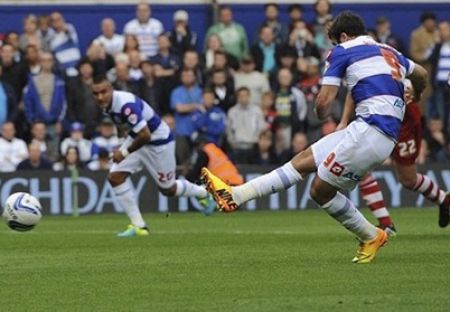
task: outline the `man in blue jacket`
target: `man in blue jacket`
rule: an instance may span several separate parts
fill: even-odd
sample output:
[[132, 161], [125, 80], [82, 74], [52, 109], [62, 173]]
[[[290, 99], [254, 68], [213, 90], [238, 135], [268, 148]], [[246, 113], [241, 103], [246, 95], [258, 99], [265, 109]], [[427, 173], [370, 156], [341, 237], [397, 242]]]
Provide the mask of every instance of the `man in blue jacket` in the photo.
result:
[[47, 127], [47, 132], [50, 138], [49, 144], [57, 146], [59, 143], [60, 123], [64, 117], [66, 109], [66, 101], [64, 81], [54, 74], [52, 71], [54, 64], [54, 60], [51, 53], [44, 52], [40, 54], [39, 59], [41, 70], [37, 75], [29, 75], [27, 84], [24, 90], [23, 100], [25, 107], [25, 112], [27, 120], [30, 124], [39, 121], [44, 122]]

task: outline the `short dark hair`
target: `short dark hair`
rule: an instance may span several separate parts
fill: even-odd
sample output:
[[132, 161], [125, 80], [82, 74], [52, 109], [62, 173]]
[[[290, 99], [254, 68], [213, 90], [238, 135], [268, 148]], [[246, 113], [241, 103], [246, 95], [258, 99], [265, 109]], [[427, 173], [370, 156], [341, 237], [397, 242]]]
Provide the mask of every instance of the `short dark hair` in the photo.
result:
[[422, 13], [420, 17], [420, 22], [422, 23], [429, 19], [435, 20], [437, 19], [435, 13], [431, 11], [426, 11]]
[[211, 94], [215, 94], [215, 91], [214, 93], [213, 89], [206, 87], [208, 88], [204, 88], [202, 92], [204, 94], [210, 93]]
[[250, 94], [250, 89], [247, 87], [243, 86], [241, 87], [236, 90], [236, 94], [238, 95], [240, 93], [244, 91]]
[[280, 8], [279, 5], [276, 3], [272, 2], [270, 3], [266, 3], [264, 6], [264, 10], [265, 10], [269, 7], [275, 7], [279, 12]]
[[298, 11], [304, 12], [304, 9], [302, 5], [300, 4], [293, 4], [288, 6], [288, 13], [290, 13], [295, 10], [300, 10]]
[[104, 82], [105, 81], [109, 81], [105, 75], [98, 75], [93, 78], [93, 84], [99, 84]]
[[354, 37], [360, 36], [366, 34], [365, 26], [362, 18], [358, 15], [350, 11], [344, 11], [337, 16], [334, 20], [328, 32], [329, 38], [335, 40], [339, 43], [340, 34], [345, 33], [349, 36]]
[[228, 5], [221, 5], [219, 8], [219, 12], [221, 12], [225, 10], [227, 10], [232, 11], [231, 7]]

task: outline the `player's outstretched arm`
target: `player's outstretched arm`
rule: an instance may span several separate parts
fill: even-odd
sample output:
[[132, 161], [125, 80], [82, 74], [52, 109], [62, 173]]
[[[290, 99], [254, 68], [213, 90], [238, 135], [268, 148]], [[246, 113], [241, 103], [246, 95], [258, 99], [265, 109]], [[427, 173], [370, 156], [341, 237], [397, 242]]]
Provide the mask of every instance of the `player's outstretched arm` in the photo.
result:
[[411, 81], [413, 88], [415, 91], [415, 99], [418, 101], [421, 97], [423, 92], [426, 87], [428, 78], [428, 74], [424, 67], [418, 64], [415, 64], [414, 67], [413, 71], [408, 77]]
[[338, 92], [338, 86], [330, 85], [323, 85], [321, 88], [319, 93], [316, 99], [315, 110], [317, 117], [321, 120], [323, 120], [327, 118], [330, 114], [331, 109], [330, 108], [336, 97]]

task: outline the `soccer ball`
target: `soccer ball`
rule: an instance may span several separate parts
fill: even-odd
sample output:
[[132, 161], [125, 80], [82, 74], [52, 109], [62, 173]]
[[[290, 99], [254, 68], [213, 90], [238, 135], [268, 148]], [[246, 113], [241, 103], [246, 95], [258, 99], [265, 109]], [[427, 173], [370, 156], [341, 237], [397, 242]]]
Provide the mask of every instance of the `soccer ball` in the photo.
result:
[[27, 193], [22, 192], [18, 192], [11, 195], [6, 200], [3, 213], [3, 217], [10, 228], [17, 231], [28, 231], [34, 228], [40, 220], [42, 216], [42, 208], [40, 203], [38, 199], [31, 195]]

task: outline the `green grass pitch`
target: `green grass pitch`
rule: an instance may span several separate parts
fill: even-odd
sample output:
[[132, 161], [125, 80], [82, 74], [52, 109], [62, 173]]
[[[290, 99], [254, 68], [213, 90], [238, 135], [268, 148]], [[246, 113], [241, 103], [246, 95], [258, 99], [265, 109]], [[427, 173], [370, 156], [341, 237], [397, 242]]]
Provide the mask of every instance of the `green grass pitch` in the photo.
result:
[[375, 263], [367, 265], [357, 265], [350, 263], [357, 246], [355, 239], [322, 211], [237, 213], [228, 215], [218, 214], [208, 217], [193, 213], [165, 215], [145, 215], [152, 228], [152, 236], [127, 239], [115, 238], [114, 233], [125, 228], [127, 221], [126, 216], [112, 215], [80, 217], [45, 217], [36, 229], [28, 233], [16, 233], [0, 225], [0, 311], [7, 311], [268, 311], [450, 311], [450, 229], [437, 228], [437, 209], [398, 209], [392, 211], [400, 235], [380, 251]]

